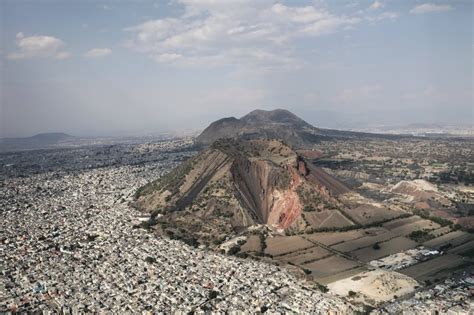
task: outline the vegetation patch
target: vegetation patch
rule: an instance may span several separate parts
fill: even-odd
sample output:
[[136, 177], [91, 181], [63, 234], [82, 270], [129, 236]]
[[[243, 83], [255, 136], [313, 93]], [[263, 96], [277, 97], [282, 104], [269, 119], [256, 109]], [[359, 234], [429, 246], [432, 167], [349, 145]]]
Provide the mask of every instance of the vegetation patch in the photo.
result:
[[407, 236], [414, 241], [422, 243], [434, 238], [435, 237], [426, 230], [417, 230], [412, 232]]

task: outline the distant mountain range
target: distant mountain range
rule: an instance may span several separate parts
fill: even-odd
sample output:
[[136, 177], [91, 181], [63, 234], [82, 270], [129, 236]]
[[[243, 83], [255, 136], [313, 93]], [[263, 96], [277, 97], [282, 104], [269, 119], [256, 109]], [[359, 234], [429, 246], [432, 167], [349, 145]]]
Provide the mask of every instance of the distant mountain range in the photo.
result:
[[62, 143], [67, 142], [73, 141], [77, 139], [76, 137], [63, 133], [42, 133], [30, 137], [12, 138], [4, 138], [0, 139], [0, 152], [19, 150], [33, 149], [42, 148], [59, 145]]
[[328, 129], [317, 128], [290, 112], [283, 109], [270, 110], [272, 111], [260, 110], [255, 110], [244, 116], [239, 119], [232, 117], [220, 119], [210, 124], [196, 139], [196, 143], [200, 145], [207, 146], [219, 139], [226, 138], [253, 139], [280, 139], [295, 148], [304, 148], [309, 147], [321, 140], [326, 140], [329, 138], [395, 138], [395, 135], [386, 135]]

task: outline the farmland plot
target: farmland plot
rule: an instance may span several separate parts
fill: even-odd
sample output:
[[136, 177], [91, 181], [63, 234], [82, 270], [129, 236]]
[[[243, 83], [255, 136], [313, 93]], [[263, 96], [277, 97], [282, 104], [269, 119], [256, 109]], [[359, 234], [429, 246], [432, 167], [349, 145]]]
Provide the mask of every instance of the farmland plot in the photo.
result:
[[266, 244], [265, 253], [273, 256], [277, 256], [286, 254], [315, 246], [314, 244], [306, 240], [299, 236], [287, 236], [283, 237], [272, 237], [266, 239]]

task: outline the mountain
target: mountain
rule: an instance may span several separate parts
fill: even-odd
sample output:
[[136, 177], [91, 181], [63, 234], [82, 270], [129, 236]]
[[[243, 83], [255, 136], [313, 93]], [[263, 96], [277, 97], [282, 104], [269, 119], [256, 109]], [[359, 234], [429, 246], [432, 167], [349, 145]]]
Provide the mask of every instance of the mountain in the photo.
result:
[[255, 110], [244, 116], [239, 119], [233, 117], [221, 119], [214, 122], [199, 135], [196, 140], [198, 144], [206, 146], [221, 138], [232, 138], [255, 139], [261, 138], [268, 139], [280, 139], [297, 147], [302, 147], [309, 142], [307, 138], [315, 134], [319, 134], [319, 130], [315, 128], [289, 111], [281, 109], [271, 111], [259, 110]]
[[14, 138], [4, 138], [0, 139], [0, 152], [19, 150], [37, 149], [42, 148], [58, 145], [65, 142], [71, 141], [76, 139], [75, 137], [64, 133], [42, 133], [30, 137]]
[[28, 138], [21, 138], [19, 139], [24, 139], [28, 141], [34, 142], [36, 144], [40, 145], [44, 145], [55, 144], [64, 141], [74, 140], [76, 138], [75, 137], [65, 133], [41, 133]]
[[280, 139], [294, 148], [310, 148], [314, 143], [331, 138], [394, 138], [399, 136], [391, 135], [379, 135], [366, 133], [317, 128], [290, 112], [283, 109], [270, 110], [272, 111], [260, 110], [255, 110], [244, 116], [239, 119], [232, 117], [220, 119], [210, 124], [196, 139], [197, 144], [203, 146], [208, 146], [218, 139], [227, 138], [254, 139]]
[[279, 124], [291, 126], [294, 128], [315, 128], [292, 113], [287, 110], [282, 109], [278, 109], [270, 111], [260, 110], [257, 109], [242, 117], [240, 120], [248, 124]]
[[[152, 213], [152, 219], [147, 224], [162, 233], [174, 238], [182, 239], [188, 242], [210, 245], [217, 244], [230, 235], [246, 231], [250, 226], [265, 225], [274, 229], [299, 232], [307, 228], [308, 224], [302, 214], [304, 212], [313, 212], [326, 217], [333, 214], [340, 215], [337, 209], [340, 205], [335, 196], [349, 191], [345, 185], [323, 171], [311, 165], [287, 145], [278, 140], [247, 140], [225, 139], [216, 142], [163, 177], [140, 188], [136, 193], [135, 208]], [[266, 119], [287, 121], [289, 116], [259, 115], [244, 116], [244, 120]], [[291, 123], [306, 124], [295, 116]], [[330, 219], [326, 227], [333, 227]], [[229, 123], [241, 123], [233, 119]]]

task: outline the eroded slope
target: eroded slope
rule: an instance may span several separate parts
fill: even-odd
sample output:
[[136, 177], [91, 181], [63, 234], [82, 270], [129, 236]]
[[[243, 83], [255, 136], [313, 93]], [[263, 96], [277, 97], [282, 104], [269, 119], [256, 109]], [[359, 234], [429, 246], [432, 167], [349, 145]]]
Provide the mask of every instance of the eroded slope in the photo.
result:
[[157, 181], [148, 184], [137, 191], [135, 206], [142, 210], [151, 212], [153, 217], [150, 223], [158, 230], [172, 237], [181, 238], [191, 243], [218, 244], [230, 235], [246, 230], [250, 226], [263, 224], [278, 230], [302, 231], [311, 225], [302, 215], [303, 210], [337, 211], [337, 202], [326, 188], [320, 185], [314, 178], [322, 178], [321, 174], [308, 168], [304, 160], [282, 142], [275, 140], [252, 140], [248, 141], [227, 139], [216, 142], [213, 145]]

